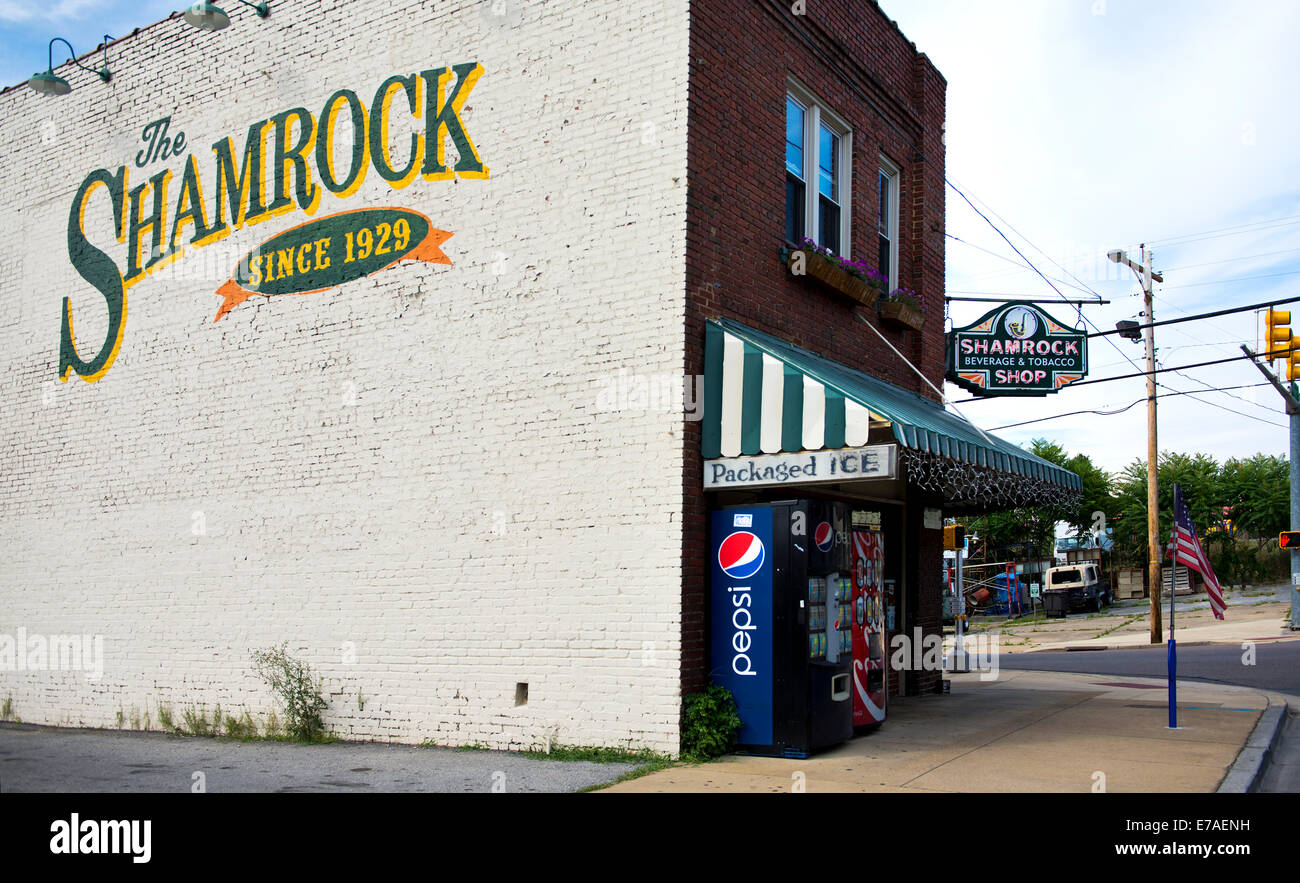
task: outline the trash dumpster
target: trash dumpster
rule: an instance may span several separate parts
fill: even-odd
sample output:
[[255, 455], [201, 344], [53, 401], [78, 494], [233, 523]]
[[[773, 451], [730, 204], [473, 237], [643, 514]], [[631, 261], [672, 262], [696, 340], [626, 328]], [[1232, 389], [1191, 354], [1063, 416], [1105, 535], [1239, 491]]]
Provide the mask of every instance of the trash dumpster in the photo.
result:
[[1067, 616], [1069, 608], [1069, 595], [1068, 590], [1044, 590], [1041, 594], [1047, 618], [1063, 618]]

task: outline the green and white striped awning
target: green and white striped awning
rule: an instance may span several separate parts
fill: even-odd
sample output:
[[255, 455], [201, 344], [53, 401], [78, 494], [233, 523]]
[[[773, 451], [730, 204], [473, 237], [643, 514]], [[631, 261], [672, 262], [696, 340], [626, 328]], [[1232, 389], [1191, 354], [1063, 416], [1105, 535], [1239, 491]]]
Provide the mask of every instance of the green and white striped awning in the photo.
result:
[[984, 433], [936, 403], [860, 371], [823, 358], [735, 322], [723, 318], [706, 324], [704, 414], [702, 445], [704, 460], [865, 447], [872, 429], [889, 427], [899, 446], [976, 466], [1037, 479], [1072, 491], [1082, 488], [1079, 477], [1006, 441]]

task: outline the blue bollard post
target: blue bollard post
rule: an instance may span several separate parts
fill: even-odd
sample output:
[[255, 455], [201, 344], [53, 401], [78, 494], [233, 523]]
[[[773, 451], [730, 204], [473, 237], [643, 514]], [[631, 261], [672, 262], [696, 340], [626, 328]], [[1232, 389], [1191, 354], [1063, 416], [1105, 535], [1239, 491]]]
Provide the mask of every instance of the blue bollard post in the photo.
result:
[[1176, 652], [1176, 643], [1172, 635], [1169, 641], [1168, 664], [1169, 729], [1177, 729]]

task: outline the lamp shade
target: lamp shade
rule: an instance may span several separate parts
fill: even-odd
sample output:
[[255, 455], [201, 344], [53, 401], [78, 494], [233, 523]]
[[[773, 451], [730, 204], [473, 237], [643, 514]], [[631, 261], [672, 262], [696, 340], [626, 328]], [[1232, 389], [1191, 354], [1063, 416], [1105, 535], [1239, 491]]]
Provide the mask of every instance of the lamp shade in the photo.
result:
[[227, 27], [230, 23], [229, 16], [220, 8], [209, 2], [193, 3], [183, 14], [184, 20], [192, 26], [203, 30], [214, 31]]
[[33, 75], [28, 82], [32, 89], [40, 93], [48, 95], [61, 95], [68, 94], [71, 90], [70, 84], [62, 78], [55, 75], [50, 71]]

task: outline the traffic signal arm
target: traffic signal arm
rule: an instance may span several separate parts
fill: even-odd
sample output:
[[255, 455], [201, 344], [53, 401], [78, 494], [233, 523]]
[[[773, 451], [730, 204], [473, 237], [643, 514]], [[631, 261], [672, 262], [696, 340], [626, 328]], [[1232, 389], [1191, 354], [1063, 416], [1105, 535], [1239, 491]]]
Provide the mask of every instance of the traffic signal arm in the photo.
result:
[[1284, 399], [1287, 415], [1300, 415], [1300, 401], [1282, 383], [1276, 375], [1264, 364], [1258, 361], [1259, 356], [1243, 344], [1240, 349], [1250, 358], [1252, 362], [1277, 390]]

